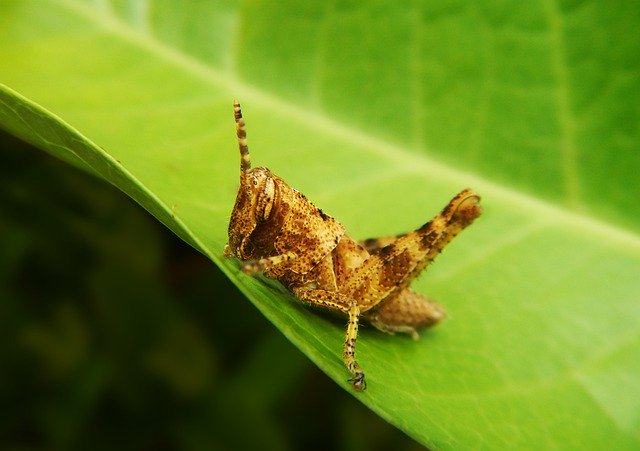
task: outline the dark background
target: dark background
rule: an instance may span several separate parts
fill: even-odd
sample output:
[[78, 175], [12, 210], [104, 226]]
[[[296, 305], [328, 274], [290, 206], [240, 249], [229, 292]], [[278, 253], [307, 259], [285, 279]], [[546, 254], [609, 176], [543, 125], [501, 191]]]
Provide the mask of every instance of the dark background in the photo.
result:
[[332, 382], [278, 332], [210, 261], [185, 244], [126, 196], [109, 185], [67, 165], [0, 131], [0, 449], [41, 450], [45, 449], [142, 450], [277, 449], [400, 450], [423, 449], [417, 443], [376, 416]]

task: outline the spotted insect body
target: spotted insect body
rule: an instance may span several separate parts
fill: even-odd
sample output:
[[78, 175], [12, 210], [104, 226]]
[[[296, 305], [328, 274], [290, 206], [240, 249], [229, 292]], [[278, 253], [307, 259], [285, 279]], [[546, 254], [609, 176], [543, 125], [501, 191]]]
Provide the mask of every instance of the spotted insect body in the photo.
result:
[[378, 329], [391, 334], [405, 333], [417, 339], [419, 329], [437, 324], [446, 315], [441, 306], [410, 289], [409, 284], [455, 236], [481, 214], [478, 195], [468, 188], [458, 193], [435, 218], [416, 230], [402, 235], [357, 241], [350, 237], [342, 224], [318, 208], [301, 193], [264, 167], [252, 168], [246, 140], [246, 129], [240, 106], [236, 100], [234, 107], [237, 134], [241, 158], [240, 185], [228, 228], [229, 240], [224, 252], [226, 256], [235, 256], [243, 262], [243, 271], [250, 274], [261, 273], [280, 282], [302, 302], [335, 311], [348, 316], [347, 331], [343, 349], [343, 358], [346, 366], [353, 376], [350, 380], [357, 391], [366, 389], [365, 374], [355, 357], [359, 320], [363, 318]]

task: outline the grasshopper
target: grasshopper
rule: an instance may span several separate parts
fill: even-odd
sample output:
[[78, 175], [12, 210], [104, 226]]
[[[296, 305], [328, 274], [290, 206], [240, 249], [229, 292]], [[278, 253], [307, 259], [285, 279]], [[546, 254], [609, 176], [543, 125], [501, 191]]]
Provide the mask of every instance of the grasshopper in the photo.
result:
[[357, 241], [350, 237], [341, 223], [318, 208], [301, 193], [264, 167], [252, 168], [246, 136], [246, 128], [239, 102], [234, 101], [234, 112], [240, 156], [240, 185], [228, 228], [229, 241], [224, 250], [224, 256], [235, 256], [243, 262], [242, 270], [249, 274], [263, 273], [267, 277], [278, 281], [304, 303], [340, 313], [349, 317], [343, 351], [343, 361], [353, 377], [349, 380], [358, 392], [366, 389], [365, 373], [356, 359], [355, 353], [359, 322], [361, 318], [387, 334], [404, 333], [417, 340], [419, 329], [434, 325], [445, 317], [445, 311], [440, 305], [411, 290], [409, 285], [457, 234], [473, 222], [481, 213], [479, 194], [467, 188], [456, 195], [438, 215], [418, 229], [401, 235]]

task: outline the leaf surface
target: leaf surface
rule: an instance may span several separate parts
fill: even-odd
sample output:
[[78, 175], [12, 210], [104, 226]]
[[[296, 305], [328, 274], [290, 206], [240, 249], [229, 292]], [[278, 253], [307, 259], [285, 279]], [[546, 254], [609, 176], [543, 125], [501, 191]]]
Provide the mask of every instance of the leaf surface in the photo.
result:
[[[496, 1], [485, 6], [383, 2], [293, 4], [286, 2], [213, 3], [37, 1], [0, 2], [0, 83], [0, 126], [119, 187], [184, 239], [211, 258], [294, 344], [342, 386], [350, 390], [341, 357], [344, 324], [297, 305], [277, 284], [244, 276], [234, 261], [222, 258], [229, 213], [234, 201], [239, 166], [231, 107], [233, 97], [242, 99], [254, 164], [269, 167], [361, 238], [404, 232], [429, 220], [459, 189], [469, 185], [482, 194], [485, 214], [453, 243], [413, 287], [446, 305], [450, 319], [415, 342], [363, 328], [358, 345], [359, 360], [367, 372], [369, 389], [356, 397], [426, 446], [440, 449], [569, 448], [632, 448], [640, 446], [640, 351], [638, 169], [638, 39], [632, 38], [581, 54], [588, 43], [568, 33], [575, 28], [614, 37], [616, 29], [638, 25], [638, 13], [632, 8], [602, 17], [599, 2], [575, 6], [535, 2], [513, 15]], [[576, 75], [590, 60], [596, 69]]]

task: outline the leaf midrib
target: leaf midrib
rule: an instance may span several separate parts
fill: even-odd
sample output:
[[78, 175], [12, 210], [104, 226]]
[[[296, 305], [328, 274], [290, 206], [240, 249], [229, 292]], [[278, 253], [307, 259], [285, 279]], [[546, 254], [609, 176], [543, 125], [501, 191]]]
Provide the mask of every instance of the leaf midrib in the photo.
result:
[[[411, 152], [396, 144], [387, 142], [329, 118], [315, 111], [309, 111], [265, 91], [253, 85], [241, 82], [233, 73], [224, 73], [184, 53], [167, 46], [162, 41], [151, 39], [152, 35], [139, 33], [109, 12], [99, 15], [95, 9], [72, 0], [59, 0], [61, 4], [70, 11], [86, 18], [105, 30], [113, 33], [132, 44], [149, 51], [166, 61], [209, 84], [227, 85], [230, 91], [242, 93], [271, 108], [282, 114], [342, 140], [363, 147], [366, 151], [400, 163], [399, 167], [405, 169], [407, 173], [428, 174], [437, 178], [463, 180], [466, 185], [473, 186], [480, 192], [491, 192], [494, 198], [534, 211], [543, 218], [552, 218], [556, 222], [564, 222], [583, 227], [593, 233], [624, 244], [640, 250], [640, 236], [631, 231], [584, 214], [570, 211], [563, 207], [490, 181], [474, 173], [453, 168], [437, 161], [421, 152]], [[154, 198], [164, 210], [170, 212], [170, 208], [158, 198], [132, 174], [120, 166], [125, 173], [148, 194]], [[195, 236], [187, 226], [174, 216], [176, 220], [208, 256], [212, 258], [214, 254], [204, 243]], [[84, 135], [80, 134], [86, 141], [91, 142]]]

